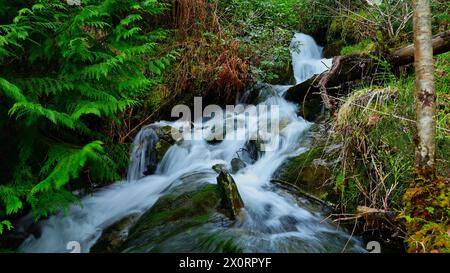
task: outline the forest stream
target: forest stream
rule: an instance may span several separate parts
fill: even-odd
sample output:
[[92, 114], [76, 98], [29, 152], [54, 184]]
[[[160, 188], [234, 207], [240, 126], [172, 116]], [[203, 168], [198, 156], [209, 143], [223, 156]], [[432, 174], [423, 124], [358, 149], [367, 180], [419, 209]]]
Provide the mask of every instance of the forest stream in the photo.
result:
[[[298, 105], [284, 99], [283, 94], [290, 86], [273, 85], [274, 93], [260, 95], [257, 106], [279, 107], [280, 134], [270, 136], [279, 145], [274, 149], [263, 152], [255, 151], [255, 142], [249, 138], [257, 129], [248, 127], [249, 132], [241, 141], [227, 134], [222, 142], [213, 142], [191, 137], [204, 133], [206, 127], [212, 134], [219, 117], [215, 116], [207, 120], [197, 120], [189, 131], [184, 131], [176, 143], [170, 143], [163, 157], [149, 170], [157, 155], [153, 152], [158, 141], [160, 131], [164, 128], [178, 128], [185, 125], [180, 122], [162, 121], [143, 127], [135, 138], [131, 155], [132, 162], [129, 167], [126, 181], [121, 181], [83, 197], [80, 206], [72, 205], [67, 212], [58, 214], [38, 223], [39, 231], [28, 237], [18, 250], [25, 252], [70, 252], [72, 248], [69, 243], [78, 242], [81, 252], [103, 251], [101, 242], [109, 241], [104, 237], [119, 223], [128, 228], [119, 228], [121, 238], [116, 250], [123, 252], [228, 252], [232, 251], [247, 252], [365, 252], [361, 240], [327, 220], [327, 214], [320, 205], [298, 196], [271, 183], [271, 178], [287, 158], [306, 152], [309, 148], [305, 139], [312, 124], [298, 115]], [[297, 33], [292, 40], [291, 51], [295, 80], [300, 83], [328, 69], [331, 65], [331, 59], [322, 59], [322, 48], [308, 35]], [[215, 194], [211, 193], [216, 185], [217, 173], [213, 168], [219, 166], [229, 171], [238, 188], [244, 207], [234, 220], [213, 209]], [[259, 124], [265, 116], [254, 109], [245, 114], [226, 112], [223, 118], [235, 117], [240, 123]], [[20, 221], [17, 230], [26, 230], [33, 219], [30, 215]], [[233, 135], [241, 133], [239, 128], [232, 131]], [[191, 198], [189, 202], [184, 200], [183, 195]], [[264, 134], [274, 134], [268, 130]]]

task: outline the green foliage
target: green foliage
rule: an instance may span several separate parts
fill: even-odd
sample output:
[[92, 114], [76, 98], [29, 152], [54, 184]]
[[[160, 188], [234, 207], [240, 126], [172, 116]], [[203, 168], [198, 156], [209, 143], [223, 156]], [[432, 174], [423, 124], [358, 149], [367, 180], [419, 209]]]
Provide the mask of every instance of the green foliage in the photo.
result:
[[[397, 91], [394, 95], [382, 100], [373, 98], [371, 104], [366, 104], [367, 99], [361, 100], [375, 88], [370, 86], [351, 95], [339, 111], [337, 121], [337, 133], [331, 140], [345, 144], [341, 156], [343, 160], [341, 166], [335, 169], [335, 189], [340, 195], [340, 203], [349, 211], [355, 210], [358, 204], [392, 211], [405, 221], [407, 231], [406, 242], [410, 252], [450, 252], [450, 238], [448, 231], [450, 221], [449, 198], [450, 194], [448, 180], [442, 178], [450, 175], [449, 160], [450, 156], [449, 127], [450, 91], [448, 87], [450, 78], [450, 54], [446, 53], [436, 57], [436, 90], [438, 106], [436, 135], [437, 145], [437, 172], [439, 176], [433, 182], [415, 178], [414, 169], [414, 137], [416, 133], [415, 114], [414, 76], [404, 79], [392, 79], [392, 75], [380, 76], [386, 86]], [[356, 105], [348, 103], [353, 101]]]
[[366, 39], [354, 45], [349, 45], [342, 48], [340, 53], [342, 54], [340, 55], [345, 55], [361, 53], [366, 53], [373, 49], [373, 43], [371, 40], [367, 39]]
[[6, 227], [7, 230], [11, 230], [12, 229], [12, 225], [9, 221], [5, 220], [1, 221], [0, 222], [0, 235], [2, 234], [5, 227]]
[[[334, 3], [322, 4], [320, 0], [308, 0], [314, 3], [319, 7], [314, 16], [318, 14], [324, 14], [319, 26], [312, 25], [315, 30], [320, 30], [320, 25], [325, 29], [327, 42], [338, 48], [342, 48], [341, 53], [351, 53], [363, 51], [372, 50], [383, 55], [386, 55], [395, 50], [412, 42], [413, 27], [412, 20], [412, 5], [411, 1], [396, 0], [381, 0], [379, 5], [370, 5], [365, 1], [347, 1], [333, 0]], [[450, 19], [449, 14], [450, 4], [444, 0], [431, 0], [430, 3], [432, 9], [433, 19], [432, 23], [433, 33], [447, 30], [449, 25]], [[369, 48], [365, 48], [370, 40], [372, 44]], [[336, 50], [336, 55], [340, 50]]]
[[[0, 27], [0, 125], [3, 132], [0, 139], [5, 144], [0, 147], [2, 157], [0, 171], [3, 179], [0, 183], [0, 217], [10, 216], [20, 212], [28, 202], [36, 219], [65, 208], [77, 199], [71, 192], [70, 182], [76, 182], [89, 189], [92, 183], [103, 183], [120, 179], [126, 150], [114, 148], [114, 136], [105, 130], [111, 123], [120, 124], [119, 115], [129, 108], [139, 106], [141, 100], [151, 95], [152, 89], [159, 81], [163, 71], [174, 61], [173, 54], [164, 55], [157, 44], [168, 35], [167, 31], [155, 28], [150, 19], [168, 7], [158, 1], [112, 0], [83, 0], [81, 6], [71, 6], [60, 0], [10, 1], [2, 0]], [[0, 223], [0, 228], [12, 228], [7, 220]]]
[[327, 31], [332, 21], [336, 11], [337, 11], [338, 5], [336, 0], [302, 0], [304, 1], [299, 1], [297, 9], [300, 16], [299, 25], [300, 23], [299, 30], [309, 34], [323, 35], [327, 34]]
[[446, 0], [431, 0], [430, 3], [432, 11], [433, 20], [432, 25], [433, 29], [433, 33], [439, 32], [442, 31], [447, 30], [450, 24], [450, 3]]
[[289, 74], [291, 67], [291, 59], [289, 47], [293, 34], [298, 28], [300, 20], [299, 15], [296, 10], [301, 1], [295, 0], [271, 0], [267, 1], [249, 0], [227, 0], [219, 3], [222, 8], [223, 16], [228, 22], [224, 29], [238, 40], [241, 47], [242, 54], [250, 65], [251, 73], [255, 76], [257, 81], [272, 82], [282, 82], [290, 79], [282, 78]]
[[450, 84], [450, 52], [447, 53], [439, 55], [437, 58], [435, 74], [435, 80], [436, 78], [435, 86], [437, 97], [437, 125], [438, 127], [436, 137], [437, 145], [438, 147], [437, 152], [439, 160], [438, 161], [438, 171], [443, 177], [450, 177], [450, 164], [449, 160], [450, 156]]

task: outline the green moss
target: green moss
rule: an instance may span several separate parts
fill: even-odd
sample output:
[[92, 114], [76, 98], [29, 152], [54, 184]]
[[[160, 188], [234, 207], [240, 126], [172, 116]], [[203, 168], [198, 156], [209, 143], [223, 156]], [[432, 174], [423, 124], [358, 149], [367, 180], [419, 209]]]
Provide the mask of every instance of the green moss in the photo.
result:
[[406, 239], [409, 252], [441, 252], [450, 253], [450, 183], [440, 176], [431, 181], [424, 179], [418, 174], [414, 182], [404, 195], [405, 207], [399, 217], [406, 219], [406, 228], [409, 236]]
[[136, 215], [131, 215], [120, 220], [110, 226], [103, 231], [101, 236], [91, 248], [90, 251], [92, 253], [113, 253], [117, 251], [126, 239], [126, 234], [131, 226], [136, 222], [138, 215], [134, 214]]
[[308, 151], [295, 157], [288, 159], [275, 174], [274, 179], [286, 183], [294, 185], [307, 192], [317, 196], [327, 196], [327, 190], [324, 186], [325, 182], [329, 179], [332, 174], [329, 167], [322, 164], [314, 164], [315, 160], [325, 161], [325, 159], [328, 155], [324, 152], [324, 147], [314, 147]]
[[366, 39], [354, 45], [349, 45], [342, 48], [340, 53], [342, 54], [340, 55], [345, 55], [361, 53], [366, 53], [374, 49], [374, 45], [372, 41], [370, 39]]
[[229, 218], [234, 220], [239, 213], [242, 208], [244, 208], [244, 204], [242, 199], [239, 193], [236, 185], [234, 180], [230, 174], [226, 171], [222, 170], [217, 178], [217, 181], [219, 189], [221, 201], [220, 204], [220, 210]]
[[155, 251], [158, 245], [169, 239], [188, 231], [198, 226], [213, 222], [212, 218], [219, 203], [218, 185], [210, 184], [206, 184], [193, 191], [180, 194], [174, 194], [166, 196], [160, 198], [151, 209], [142, 216], [130, 231], [129, 236], [122, 247], [122, 250], [132, 247], [126, 251], [139, 252]]

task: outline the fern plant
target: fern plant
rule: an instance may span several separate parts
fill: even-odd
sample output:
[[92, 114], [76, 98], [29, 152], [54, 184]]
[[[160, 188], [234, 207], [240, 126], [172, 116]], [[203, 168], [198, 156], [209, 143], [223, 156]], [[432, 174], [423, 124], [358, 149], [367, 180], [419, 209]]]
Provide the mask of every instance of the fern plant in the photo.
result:
[[167, 36], [168, 31], [156, 28], [149, 23], [151, 17], [163, 12], [168, 6], [156, 0], [82, 0], [81, 6], [69, 5], [59, 0], [9, 1], [1, 0], [0, 39], [0, 127], [3, 132], [0, 137], [0, 153], [5, 156], [0, 161], [0, 226], [0, 233], [11, 228], [11, 222], [7, 219], [22, 211], [25, 206], [31, 207], [36, 220], [67, 206], [76, 200], [69, 182], [80, 183], [85, 186], [91, 183], [108, 182], [120, 179], [121, 164], [115, 161], [111, 140], [105, 129], [112, 122], [120, 122], [117, 116], [128, 108], [139, 105], [143, 97], [148, 97], [166, 67], [175, 60], [174, 54], [163, 54], [157, 43]]

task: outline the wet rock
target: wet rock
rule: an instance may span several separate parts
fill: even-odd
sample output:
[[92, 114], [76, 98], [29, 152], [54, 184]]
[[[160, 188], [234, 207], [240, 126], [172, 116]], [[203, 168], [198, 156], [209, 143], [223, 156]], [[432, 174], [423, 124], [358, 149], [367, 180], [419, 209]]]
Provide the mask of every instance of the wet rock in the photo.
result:
[[172, 145], [181, 142], [183, 139], [182, 134], [178, 130], [171, 126], [166, 125], [168, 126], [161, 126], [156, 128], [155, 131], [159, 138], [166, 141]]
[[213, 145], [220, 143], [225, 139], [228, 133], [233, 133], [236, 129], [234, 128], [245, 128], [246, 124], [245, 125], [245, 120], [241, 119], [236, 119], [235, 113], [239, 113], [241, 112], [236, 110], [234, 114], [228, 113], [224, 118], [224, 120], [217, 121], [217, 123], [210, 127], [203, 127], [204, 131], [206, 128], [206, 134], [205, 138], [208, 144]]
[[142, 215], [129, 231], [129, 235], [120, 245], [117, 251], [142, 253], [155, 252], [225, 252], [229, 251], [238, 252], [231, 238], [227, 237], [225, 233], [244, 205], [232, 177], [228, 174], [223, 165], [218, 164], [213, 167], [219, 174], [217, 178], [217, 184], [189, 183], [190, 187], [182, 184], [171, 189], [163, 196], [146, 212]]
[[205, 138], [208, 144], [213, 145], [221, 143], [225, 137], [226, 129], [227, 129], [225, 125], [224, 125], [222, 130], [218, 129], [216, 125], [214, 125], [211, 130], [211, 131], [208, 132]]
[[227, 225], [227, 218], [216, 211], [220, 204], [220, 193], [218, 185], [212, 184], [200, 184], [195, 188], [188, 191], [184, 191], [184, 185], [181, 185], [168, 194], [160, 198], [150, 210], [143, 214], [134, 226], [130, 229], [129, 236], [121, 247], [121, 251], [126, 252], [205, 252], [206, 250], [199, 239], [200, 234], [206, 235], [205, 229], [212, 230], [216, 230]]
[[150, 175], [154, 174], [157, 168], [158, 164], [164, 157], [167, 152], [171, 146], [183, 141], [182, 135], [179, 131], [174, 128], [170, 126], [153, 126], [152, 128], [153, 132], [150, 134], [153, 139], [148, 143], [152, 144], [147, 151], [146, 157], [148, 161], [144, 175]]
[[273, 179], [281, 181], [284, 183], [291, 184], [307, 192], [319, 197], [325, 196], [328, 192], [328, 190], [325, 185], [332, 175], [332, 163], [328, 162], [324, 155], [324, 150], [320, 147], [316, 147], [298, 156], [288, 159], [276, 172]]
[[239, 215], [241, 209], [245, 207], [242, 199], [237, 188], [236, 184], [234, 180], [230, 174], [224, 170], [222, 170], [217, 178], [218, 187], [220, 192], [220, 196], [221, 200], [219, 209], [228, 217], [233, 220]]
[[158, 162], [160, 162], [164, 157], [167, 152], [172, 145], [170, 143], [163, 139], [161, 139], [156, 143], [155, 148], [155, 149], [157, 157], [156, 157]]
[[247, 164], [245, 162], [238, 158], [234, 158], [231, 160], [231, 164], [232, 170], [235, 174], [236, 173], [242, 169], [246, 168]]
[[276, 91], [272, 85], [265, 83], [258, 83], [245, 92], [241, 99], [241, 102], [247, 104], [251, 104], [256, 105], [267, 100], [269, 97], [278, 95]]
[[157, 155], [157, 159], [158, 161], [162, 160], [162, 159], [171, 146], [183, 141], [183, 138], [180, 132], [176, 129], [170, 126], [164, 126], [160, 127], [156, 127], [155, 131], [159, 139], [160, 140], [156, 143], [155, 148]]
[[223, 164], [217, 164], [213, 166], [212, 169], [218, 174], [220, 174], [222, 170], [226, 171], [226, 166]]
[[113, 253], [118, 251], [120, 247], [125, 241], [128, 236], [128, 232], [131, 227], [137, 220], [138, 216], [137, 214], [133, 214], [122, 219], [113, 224], [107, 228], [103, 231], [101, 236], [93, 246], [91, 247], [90, 252], [93, 253]]
[[262, 140], [257, 139], [259, 140], [249, 140], [245, 145], [244, 149], [240, 150], [239, 153], [239, 157], [245, 162], [249, 164], [252, 164], [263, 156], [263, 151], [261, 151]]

